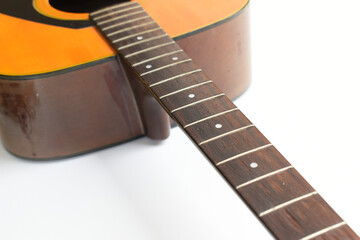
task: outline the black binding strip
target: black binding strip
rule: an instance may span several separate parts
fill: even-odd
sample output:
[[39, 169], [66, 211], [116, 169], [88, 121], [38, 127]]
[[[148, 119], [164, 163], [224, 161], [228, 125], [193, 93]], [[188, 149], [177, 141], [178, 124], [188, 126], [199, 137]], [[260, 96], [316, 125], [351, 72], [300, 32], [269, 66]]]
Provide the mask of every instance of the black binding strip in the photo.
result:
[[107, 57], [105, 58], [90, 62], [75, 66], [64, 69], [58, 70], [53, 71], [45, 73], [30, 75], [13, 76], [11, 75], [1, 75], [0, 73], [0, 79], [5, 80], [18, 80], [16, 81], [23, 80], [35, 80], [37, 79], [49, 77], [66, 73], [83, 69], [101, 64], [112, 61], [112, 60], [116, 60], [115, 55], [113, 56]]

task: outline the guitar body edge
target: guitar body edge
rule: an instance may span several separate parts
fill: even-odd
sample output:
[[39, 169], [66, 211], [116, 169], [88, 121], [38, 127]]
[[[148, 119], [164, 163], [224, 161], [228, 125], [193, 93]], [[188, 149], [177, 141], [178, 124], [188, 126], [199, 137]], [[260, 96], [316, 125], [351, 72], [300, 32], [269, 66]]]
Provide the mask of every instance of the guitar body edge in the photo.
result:
[[[12, 153], [23, 158], [34, 159], [50, 159], [68, 157], [100, 149], [143, 136], [147, 134], [146, 121], [142, 113], [142, 106], [138, 101], [126, 74], [114, 56], [104, 61], [99, 61], [83, 67], [70, 69], [65, 72], [60, 71], [56, 74], [27, 80], [5, 79], [0, 80], [0, 131], [2, 142], [6, 149]], [[247, 6], [240, 14], [216, 26], [178, 40], [177, 42], [193, 60], [230, 98], [235, 98], [246, 90], [250, 82], [250, 64], [248, 20], [249, 9]]]

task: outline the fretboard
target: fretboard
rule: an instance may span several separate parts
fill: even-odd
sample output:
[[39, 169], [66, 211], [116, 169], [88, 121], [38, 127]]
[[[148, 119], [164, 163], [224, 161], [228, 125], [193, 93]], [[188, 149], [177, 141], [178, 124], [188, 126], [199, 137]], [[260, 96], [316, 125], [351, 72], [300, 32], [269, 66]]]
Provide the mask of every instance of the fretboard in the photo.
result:
[[163, 107], [192, 140], [236, 192], [276, 238], [285, 240], [300, 239], [304, 240], [309, 239], [360, 239], [323, 199], [303, 178], [294, 168], [242, 113], [237, 108], [228, 98], [200, 69], [196, 67], [187, 55], [153, 20], [137, 2], [128, 2], [99, 10], [90, 14], [91, 18], [103, 35], [124, 60], [136, 73]]

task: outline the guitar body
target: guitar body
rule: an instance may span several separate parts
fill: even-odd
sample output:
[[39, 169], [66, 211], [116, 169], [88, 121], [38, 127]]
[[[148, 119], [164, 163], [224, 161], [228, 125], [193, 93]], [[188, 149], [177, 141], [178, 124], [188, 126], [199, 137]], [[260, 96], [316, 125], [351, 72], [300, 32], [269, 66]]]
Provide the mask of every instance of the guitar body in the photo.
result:
[[[146, 135], [159, 139], [167, 137], [166, 128], [169, 122], [168, 118], [164, 117], [162, 111], [144, 89], [131, 81], [132, 77], [113, 51], [88, 19], [87, 9], [76, 5], [76, 0], [66, 6], [66, 1], [30, 0], [6, 0], [0, 2], [0, 50], [1, 54], [0, 65], [0, 131], [2, 142], [7, 149], [14, 154], [25, 158], [44, 159], [70, 156], [106, 147]], [[216, 1], [143, 0], [138, 2], [155, 20], [184, 50], [231, 99], [239, 96], [248, 86], [250, 80], [247, 0], [230, 0], [220, 4]], [[86, 12], [84, 13], [73, 13], [65, 11], [67, 9]], [[103, 5], [110, 4], [104, 0]]]

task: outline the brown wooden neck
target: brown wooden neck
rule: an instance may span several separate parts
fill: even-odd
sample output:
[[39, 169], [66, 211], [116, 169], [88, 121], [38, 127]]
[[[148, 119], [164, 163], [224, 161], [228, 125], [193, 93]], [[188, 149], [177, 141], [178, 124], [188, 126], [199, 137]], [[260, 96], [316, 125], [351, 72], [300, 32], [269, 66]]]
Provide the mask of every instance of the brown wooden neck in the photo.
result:
[[100, 31], [109, 42], [132, 68], [168, 113], [179, 125], [227, 181], [237, 194], [241, 197], [254, 213], [277, 239], [360, 239], [349, 227], [262, 134], [258, 130], [215, 85], [201, 70], [195, 66], [186, 54], [151, 18], [137, 3], [132, 2], [107, 8], [94, 12], [90, 15]]

